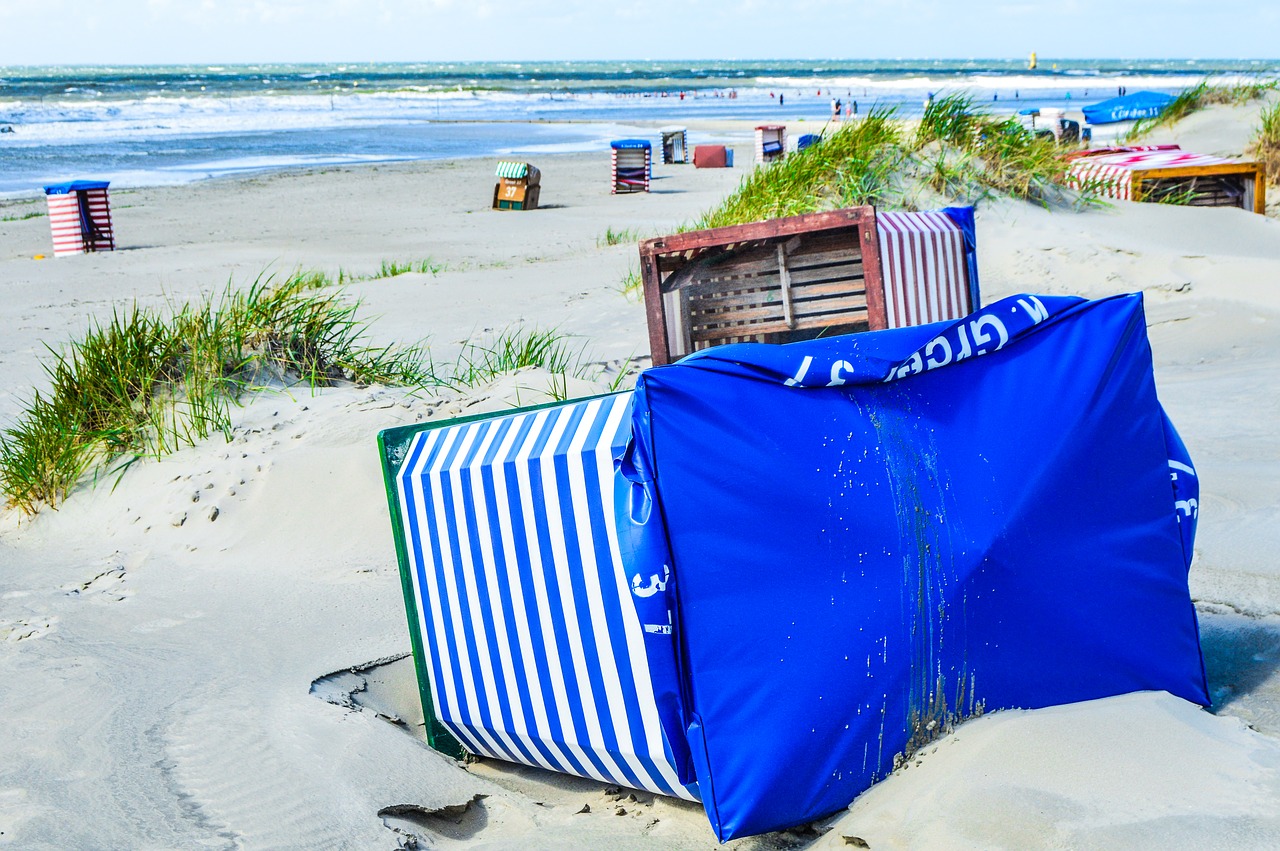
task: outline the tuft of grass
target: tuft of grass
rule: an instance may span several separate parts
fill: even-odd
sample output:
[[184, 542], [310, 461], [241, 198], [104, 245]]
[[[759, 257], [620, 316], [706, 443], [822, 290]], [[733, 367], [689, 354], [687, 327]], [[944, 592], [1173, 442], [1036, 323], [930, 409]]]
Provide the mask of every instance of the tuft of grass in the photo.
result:
[[1193, 113], [1212, 105], [1241, 105], [1260, 99], [1280, 87], [1280, 81], [1275, 80], [1250, 82], [1223, 86], [1212, 85], [1206, 80], [1202, 80], [1194, 86], [1182, 90], [1168, 106], [1157, 116], [1136, 121], [1125, 136], [1126, 141], [1133, 141], [1160, 127], [1172, 126]]
[[916, 130], [914, 147], [918, 149], [934, 141], [965, 148], [970, 147], [982, 128], [985, 118], [976, 111], [972, 98], [962, 93], [953, 93], [932, 100], [927, 104]]
[[529, 368], [538, 368], [551, 374], [546, 392], [553, 398], [562, 400], [570, 397], [569, 380], [574, 379], [606, 384], [610, 393], [632, 384], [639, 371], [637, 358], [631, 357], [619, 362], [589, 361], [585, 344], [574, 344], [571, 338], [556, 329], [507, 328], [486, 341], [471, 341], [466, 344], [450, 368], [441, 372], [441, 382], [458, 389], [482, 386], [505, 374]]
[[611, 226], [608, 226], [605, 233], [596, 240], [597, 246], [613, 246], [624, 243], [631, 243], [639, 241], [640, 235], [639, 230], [628, 228], [623, 228], [615, 231]]
[[421, 273], [435, 276], [447, 268], [446, 264], [428, 258], [418, 261], [395, 261], [383, 260], [379, 270], [369, 278], [374, 279], [393, 277], [409, 273]]
[[308, 270], [296, 269], [290, 279], [296, 280], [301, 289], [318, 289], [330, 286], [336, 283], [340, 284], [344, 283], [342, 270], [339, 271], [339, 276], [336, 281], [323, 271], [317, 270]]
[[227, 288], [220, 298], [180, 305], [167, 315], [136, 305], [114, 313], [106, 323], [92, 323], [84, 337], [61, 351], [49, 350], [51, 359], [45, 366], [50, 388], [35, 393], [16, 423], [0, 433], [0, 489], [10, 506], [30, 516], [45, 506], [56, 507], [87, 476], [149, 456], [159, 457], [220, 432], [230, 436], [230, 408], [247, 392], [273, 385], [284, 386], [301, 383], [315, 388], [339, 382], [428, 385], [439, 382], [424, 348], [370, 347], [364, 343], [365, 325], [355, 317], [358, 305], [340, 302], [336, 296], [315, 293], [313, 273], [298, 273], [277, 284], [270, 278], [260, 278], [244, 293]]
[[1280, 184], [1280, 102], [1262, 110], [1260, 125], [1249, 147], [1249, 153], [1263, 163], [1266, 173], [1267, 183]]
[[619, 292], [630, 299], [635, 298], [639, 298], [643, 290], [643, 281], [639, 271], [634, 268], [630, 268], [622, 279], [618, 288]]
[[551, 373], [582, 378], [588, 376], [584, 370], [584, 348], [570, 345], [567, 337], [555, 329], [506, 329], [487, 343], [468, 342], [463, 348], [447, 377], [447, 383], [455, 387], [474, 387], [491, 382], [498, 376], [524, 368], [537, 367]]

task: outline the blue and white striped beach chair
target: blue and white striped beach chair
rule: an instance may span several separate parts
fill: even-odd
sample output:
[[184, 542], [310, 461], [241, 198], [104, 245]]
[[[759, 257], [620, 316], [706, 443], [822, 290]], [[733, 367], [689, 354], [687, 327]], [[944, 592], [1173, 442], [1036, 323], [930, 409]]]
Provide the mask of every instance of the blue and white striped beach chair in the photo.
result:
[[679, 782], [672, 752], [663, 731], [649, 666], [653, 648], [670, 665], [670, 629], [644, 629], [634, 600], [652, 602], [654, 583], [626, 575], [623, 552], [634, 546], [629, 528], [619, 530], [615, 491], [628, 486], [614, 467], [630, 435], [630, 392], [509, 413], [387, 431], [381, 437], [420, 687], [432, 746], [458, 755], [454, 741], [468, 752], [694, 800], [696, 796]]

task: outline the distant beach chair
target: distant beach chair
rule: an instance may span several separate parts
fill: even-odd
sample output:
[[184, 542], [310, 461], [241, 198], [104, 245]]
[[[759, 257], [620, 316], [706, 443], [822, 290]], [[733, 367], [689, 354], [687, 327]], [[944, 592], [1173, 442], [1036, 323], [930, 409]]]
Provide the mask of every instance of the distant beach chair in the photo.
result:
[[642, 242], [639, 249], [652, 359], [659, 366], [704, 348], [735, 342], [794, 342], [823, 336], [909, 326], [963, 317], [980, 306], [972, 207], [917, 213], [878, 213], [871, 207], [859, 207], [660, 237]]
[[44, 186], [46, 195], [55, 256], [114, 250], [115, 244], [108, 193], [109, 182], [81, 180]]
[[817, 134], [803, 134], [797, 138], [796, 150], [801, 151], [817, 143], [821, 140], [821, 136]]
[[540, 171], [528, 163], [504, 161], [498, 163], [496, 173], [498, 181], [494, 189], [492, 208], [496, 210], [532, 210], [537, 208], [540, 194]]
[[766, 163], [783, 158], [785, 154], [786, 140], [786, 128], [782, 125], [760, 125], [755, 128], [755, 143], [756, 159], [758, 163]]
[[689, 160], [686, 128], [677, 126], [668, 126], [660, 129], [662, 141], [662, 163], [667, 164], [686, 164]]
[[1065, 117], [1063, 110], [1055, 108], [1033, 109], [1020, 110], [1019, 117], [1020, 124], [1034, 135], [1049, 138], [1062, 145], [1077, 145], [1081, 140], [1081, 129], [1079, 121]]
[[647, 140], [637, 139], [623, 139], [611, 141], [612, 163], [612, 194], [619, 194], [649, 191], [651, 175], [651, 145]]
[[1193, 206], [1235, 207], [1261, 214], [1265, 213], [1265, 168], [1257, 161], [1235, 160], [1183, 151], [1177, 144], [1104, 148], [1069, 155], [1068, 184], [1077, 189], [1087, 189], [1103, 196], [1120, 200], [1175, 203]]
[[693, 155], [693, 163], [696, 168], [723, 168], [732, 166], [731, 150], [722, 145], [699, 145], [694, 148]]

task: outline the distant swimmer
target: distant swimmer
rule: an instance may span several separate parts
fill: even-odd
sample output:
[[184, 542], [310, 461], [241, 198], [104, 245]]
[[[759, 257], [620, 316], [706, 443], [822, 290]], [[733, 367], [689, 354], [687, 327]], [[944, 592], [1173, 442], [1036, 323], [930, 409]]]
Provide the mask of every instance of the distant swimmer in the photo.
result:
[[0, 133], [15, 133], [14, 128], [10, 125], [2, 125], [0, 128]]

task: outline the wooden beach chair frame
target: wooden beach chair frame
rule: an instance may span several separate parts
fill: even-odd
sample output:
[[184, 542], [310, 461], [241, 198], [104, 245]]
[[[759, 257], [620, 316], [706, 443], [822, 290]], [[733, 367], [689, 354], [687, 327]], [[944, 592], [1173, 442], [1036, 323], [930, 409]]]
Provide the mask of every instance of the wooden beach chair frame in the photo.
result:
[[[1210, 163], [1145, 167], [1138, 165], [1119, 167], [1129, 175], [1128, 196], [1115, 175], [1100, 178], [1086, 170], [1076, 176], [1069, 170], [1076, 166], [1088, 167], [1093, 157], [1104, 157], [1114, 153], [1123, 153], [1126, 149], [1102, 149], [1068, 154], [1069, 180], [1079, 187], [1100, 186], [1103, 195], [1139, 202], [1161, 200], [1163, 196], [1180, 192], [1191, 192], [1189, 206], [1234, 207], [1265, 215], [1266, 203], [1266, 184], [1265, 165], [1254, 160], [1228, 160]], [[1131, 150], [1137, 153], [1162, 147], [1177, 150], [1177, 146], [1156, 146], [1150, 148], [1138, 147]], [[1240, 179], [1238, 188], [1227, 184], [1234, 178]]]
[[831, 334], [887, 328], [887, 318], [875, 209], [867, 206], [658, 237], [641, 243], [639, 251], [653, 365], [667, 364], [692, 351], [723, 343], [747, 341], [790, 342]]
[[[1189, 206], [1237, 207], [1264, 215], [1266, 210], [1266, 190], [1265, 169], [1261, 163], [1249, 161], [1216, 165], [1177, 167], [1133, 171], [1131, 190], [1135, 201], [1158, 200], [1160, 194], [1188, 191], [1194, 194]], [[1210, 183], [1221, 183], [1232, 176], [1241, 178], [1241, 203], [1203, 203], [1230, 197], [1232, 193], [1225, 191], [1196, 192], [1202, 178], [1207, 178]]]
[[[494, 187], [492, 202], [492, 210], [537, 210], [540, 194], [540, 171], [530, 164], [504, 161], [499, 163], [498, 172], [498, 180]], [[507, 176], [503, 174], [503, 167], [524, 165], [524, 174], [519, 176]]]

